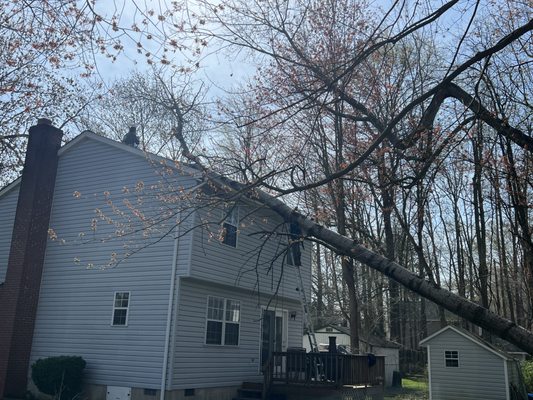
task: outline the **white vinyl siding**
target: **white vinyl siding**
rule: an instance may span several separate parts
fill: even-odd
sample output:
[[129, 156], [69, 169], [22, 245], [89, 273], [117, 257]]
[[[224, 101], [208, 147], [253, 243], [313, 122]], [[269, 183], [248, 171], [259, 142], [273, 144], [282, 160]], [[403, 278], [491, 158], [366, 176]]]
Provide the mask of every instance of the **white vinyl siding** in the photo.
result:
[[[255, 205], [241, 204], [239, 206], [239, 213], [241, 217], [239, 223], [239, 235], [237, 248], [230, 247], [213, 238], [213, 233], [206, 228], [194, 229], [190, 271], [189, 276], [207, 281], [215, 281], [221, 284], [238, 287], [254, 291], [258, 290], [265, 295], [276, 293], [284, 297], [299, 300], [300, 296], [296, 289], [300, 286], [297, 270], [301, 271], [308, 300], [311, 296], [310, 288], [311, 276], [311, 242], [306, 242], [302, 251], [302, 266], [297, 268], [290, 266], [283, 262], [287, 248], [287, 234], [281, 235], [264, 236], [264, 232], [271, 232], [278, 227], [282, 226], [280, 219], [273, 211], [259, 208]], [[203, 224], [210, 220], [215, 224], [219, 222], [212, 215], [220, 215], [222, 209], [217, 213], [200, 210], [196, 218], [196, 225]], [[218, 226], [213, 225], [212, 229], [217, 230]]]
[[[172, 369], [172, 389], [196, 388], [241, 385], [243, 381], [261, 381], [260, 366], [261, 315], [263, 307], [269, 302], [269, 297], [260, 297], [255, 293], [188, 278], [180, 278], [179, 305], [173, 345], [174, 351]], [[208, 296], [230, 299], [240, 302], [240, 331], [239, 346], [217, 346], [205, 344], [206, 305]], [[288, 330], [287, 347], [302, 347], [302, 320], [301, 305], [294, 301], [274, 299], [269, 306], [269, 310], [284, 309], [296, 312], [296, 319], [288, 322]]]
[[[135, 187], [143, 183], [145, 187], [158, 186], [161, 178], [153, 165], [144, 158], [91, 139], [85, 139], [60, 156], [50, 224], [60, 240], [48, 241], [34, 332], [31, 360], [59, 355], [80, 355], [86, 360], [85, 381], [91, 384], [151, 388], [160, 388], [174, 240], [171, 235], [163, 236], [168, 226], [145, 237], [121, 239], [115, 235], [116, 225], [98, 218], [97, 209], [115, 218], [111, 203], [124, 208], [125, 200], [135, 201]], [[129, 306], [127, 330], [111, 326], [111, 304], [115, 292], [131, 292], [133, 296]], [[114, 253], [124, 254], [124, 240], [128, 240], [130, 246], [150, 241], [150, 245], [124, 259], [118, 265], [106, 267]], [[145, 195], [140, 209], [147, 215], [159, 212], [161, 206], [156, 197]], [[178, 265], [188, 268], [188, 250]], [[96, 231], [90, 230], [94, 218], [98, 226]], [[85, 233], [81, 241], [79, 235]]]
[[6, 192], [0, 197], [0, 284], [4, 282], [7, 270], [11, 241], [17, 203], [18, 199], [19, 185]]

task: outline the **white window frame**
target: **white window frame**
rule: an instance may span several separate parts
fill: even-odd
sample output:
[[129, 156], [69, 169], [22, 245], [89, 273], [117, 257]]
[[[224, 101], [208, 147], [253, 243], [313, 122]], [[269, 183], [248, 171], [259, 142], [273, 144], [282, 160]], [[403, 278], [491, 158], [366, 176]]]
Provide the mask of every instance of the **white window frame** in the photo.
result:
[[291, 246], [298, 245], [298, 243], [290, 243], [290, 238], [287, 246], [286, 259], [286, 264], [289, 266], [297, 266], [295, 262], [294, 261], [293, 247]]
[[292, 242], [292, 237], [291, 228], [290, 224], [287, 224], [286, 227], [288, 233], [287, 248], [285, 259], [287, 265], [290, 266], [300, 267], [301, 265], [301, 259], [300, 261], [300, 265], [297, 265], [294, 258], [294, 253], [293, 246], [300, 246], [300, 242]]
[[[261, 307], [259, 322], [263, 320], [263, 314], [265, 310], [270, 310], [275, 312], [275, 317], [282, 317], [282, 352], [286, 352], [288, 348], [288, 343], [289, 337], [288, 333], [289, 331], [289, 317], [288, 319], [289, 311], [286, 309], [270, 309], [263, 305]], [[263, 329], [262, 322], [260, 322], [259, 350], [258, 357], [258, 373], [262, 373], [261, 364], [262, 340], [263, 336]]]
[[[111, 320], [111, 326], [118, 327], [127, 327], [128, 325], [129, 313], [129, 307], [131, 303], [131, 292], [129, 291], [115, 291], [113, 297], [113, 306]], [[126, 310], [126, 315], [125, 324], [114, 324], [115, 314], [116, 309], [117, 310]], [[116, 297], [118, 293], [123, 294], [128, 294], [128, 302], [126, 307], [116, 307], [115, 302], [116, 304]]]
[[[220, 296], [208, 295], [207, 297], [205, 319], [205, 326], [204, 345], [208, 346], [227, 347], [236, 347], [240, 346], [241, 332], [240, 334], [242, 309], [241, 308], [241, 301], [230, 298]], [[207, 343], [208, 323], [209, 321], [220, 322], [222, 323], [221, 344], [211, 343]], [[223, 300], [223, 319], [221, 320], [209, 318], [209, 298], [214, 298], [218, 299]], [[238, 337], [237, 344], [225, 344], [225, 337], [226, 323], [234, 324], [238, 324]], [[236, 303], [239, 305], [239, 315], [238, 322], [230, 321], [226, 321], [226, 313], [228, 301]]]
[[[222, 233], [222, 238], [221, 243], [227, 246], [234, 248], [238, 248], [239, 232], [239, 206], [236, 204], [228, 204], [224, 207], [223, 214], [224, 219], [221, 225]], [[225, 243], [225, 239], [224, 224], [227, 224], [235, 227], [235, 246], [230, 245], [232, 244]]]
[[[457, 350], [445, 350], [444, 353], [445, 368], [457, 368], [460, 366], [459, 359], [459, 351]], [[448, 361], [456, 361], [458, 365], [448, 365]]]

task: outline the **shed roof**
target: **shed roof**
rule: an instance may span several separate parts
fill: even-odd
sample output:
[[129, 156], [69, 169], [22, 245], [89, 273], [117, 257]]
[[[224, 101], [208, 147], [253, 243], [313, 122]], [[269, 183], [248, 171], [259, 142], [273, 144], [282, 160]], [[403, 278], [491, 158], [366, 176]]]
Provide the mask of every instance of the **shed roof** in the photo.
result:
[[[375, 335], [361, 335], [359, 339], [360, 341], [375, 347], [392, 348], [399, 348], [402, 346], [397, 343]], [[343, 327], [343, 326], [328, 324], [330, 325], [324, 325], [314, 331], [318, 331], [325, 328], [330, 327], [336, 330], [340, 333], [350, 336], [350, 331], [348, 327]]]
[[497, 348], [492, 344], [488, 342], [479, 336], [461, 328], [449, 325], [436, 332], [431, 335], [420, 341], [419, 346], [427, 346], [433, 339], [450, 330], [462, 336], [481, 347], [490, 352], [505, 360], [513, 359], [509, 354], [508, 354], [502, 350]]

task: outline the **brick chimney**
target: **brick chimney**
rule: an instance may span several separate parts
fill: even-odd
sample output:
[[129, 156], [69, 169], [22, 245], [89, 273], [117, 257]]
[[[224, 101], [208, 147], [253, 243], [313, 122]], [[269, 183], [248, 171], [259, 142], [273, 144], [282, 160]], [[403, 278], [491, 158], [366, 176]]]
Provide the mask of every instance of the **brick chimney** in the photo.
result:
[[24, 167], [21, 180], [5, 282], [0, 287], [0, 399], [6, 397], [22, 397], [26, 391], [30, 355], [45, 252], [58, 162], [58, 153], [63, 133], [60, 129], [53, 127], [49, 119], [39, 119], [37, 124], [29, 129], [29, 137]]

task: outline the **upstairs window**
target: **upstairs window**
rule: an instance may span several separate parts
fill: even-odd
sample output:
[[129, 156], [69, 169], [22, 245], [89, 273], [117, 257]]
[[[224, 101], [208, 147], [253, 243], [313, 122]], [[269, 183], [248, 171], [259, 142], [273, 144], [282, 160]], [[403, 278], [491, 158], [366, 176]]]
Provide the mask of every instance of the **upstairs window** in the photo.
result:
[[222, 225], [222, 243], [233, 247], [237, 247], [237, 230], [239, 222], [238, 207], [239, 206], [234, 205], [226, 207], [225, 211], [225, 219]]
[[206, 344], [219, 345], [226, 345], [237, 346], [239, 342], [240, 318], [240, 302], [238, 301], [211, 296], [208, 296], [207, 322], [206, 327]]
[[293, 266], [301, 266], [301, 231], [298, 225], [292, 222], [289, 226], [289, 242], [286, 257], [286, 261], [288, 265]]
[[113, 311], [112, 324], [114, 326], [127, 326], [128, 316], [129, 301], [130, 297], [130, 292], [115, 292], [114, 297]]
[[448, 367], [459, 367], [459, 358], [458, 351], [445, 351], [445, 366]]

